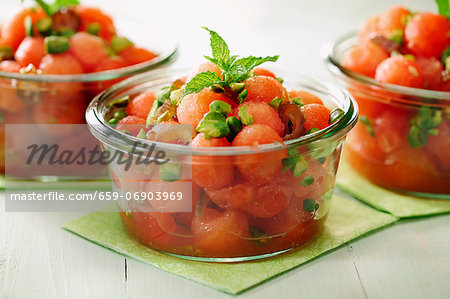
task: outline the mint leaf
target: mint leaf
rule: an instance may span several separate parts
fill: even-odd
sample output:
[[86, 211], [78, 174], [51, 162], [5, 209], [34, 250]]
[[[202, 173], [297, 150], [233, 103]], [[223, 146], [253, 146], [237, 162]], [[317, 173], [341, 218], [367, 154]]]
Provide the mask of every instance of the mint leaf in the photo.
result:
[[206, 56], [204, 57], [217, 65], [223, 70], [227, 69], [230, 63], [230, 60], [234, 61], [236, 58], [236, 56], [230, 57], [230, 51], [226, 43], [220, 35], [213, 31], [205, 27], [201, 27], [206, 30], [210, 33], [210, 44], [213, 58]]
[[232, 82], [236, 82], [244, 80], [252, 69], [261, 64], [267, 62], [276, 62], [279, 56], [256, 57], [252, 56], [239, 59], [233, 62], [228, 71], [228, 72], [232, 79], [231, 80]]
[[435, 0], [438, 7], [438, 10], [439, 14], [445, 15], [446, 17], [450, 19], [450, 1], [448, 0]]
[[207, 72], [203, 72], [198, 74], [187, 83], [181, 97], [182, 98], [187, 95], [193, 93], [197, 93], [201, 91], [206, 87], [210, 87], [216, 84], [221, 84], [222, 82], [221, 78], [219, 77], [217, 73], [208, 71]]

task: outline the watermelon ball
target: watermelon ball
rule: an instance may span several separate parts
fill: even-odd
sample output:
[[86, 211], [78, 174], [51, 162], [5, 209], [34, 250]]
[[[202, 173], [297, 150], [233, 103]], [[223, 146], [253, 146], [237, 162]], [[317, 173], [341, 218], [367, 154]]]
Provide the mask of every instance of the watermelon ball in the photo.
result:
[[284, 126], [276, 110], [273, 109], [270, 105], [265, 102], [246, 102], [233, 109], [233, 111], [228, 115], [238, 117], [239, 111], [244, 104], [247, 108], [246, 109], [249, 115], [254, 118], [254, 124], [263, 124], [267, 125], [277, 132], [279, 136], [283, 136]]
[[350, 49], [345, 55], [342, 62], [343, 66], [353, 71], [363, 75], [368, 76], [374, 78], [377, 67], [381, 62], [389, 57], [388, 53], [383, 49], [377, 45], [371, 42], [365, 42], [365, 43], [356, 45]]
[[60, 75], [65, 74], [83, 74], [83, 68], [75, 57], [68, 53], [63, 54], [48, 54], [42, 58], [39, 67], [42, 71], [42, 73], [47, 74], [56, 74]]
[[[192, 177], [194, 182], [199, 186], [213, 190], [223, 188], [231, 183], [234, 178], [234, 171], [233, 158], [229, 156], [220, 157], [216, 156], [192, 156]], [[192, 148], [199, 147], [226, 147], [231, 146], [230, 142], [225, 137], [221, 138], [214, 138], [206, 139], [204, 134], [200, 133], [192, 140]]]
[[423, 88], [424, 81], [420, 69], [419, 65], [413, 60], [406, 57], [402, 55], [398, 55], [389, 58], [380, 63], [377, 68], [375, 78], [379, 82], [395, 84], [410, 87], [419, 88]]
[[278, 214], [286, 208], [292, 195], [292, 191], [291, 190], [275, 184], [272, 184], [261, 187], [259, 187], [257, 196], [252, 199], [252, 201], [247, 204], [243, 207], [245, 211], [255, 217], [263, 218], [267, 218], [272, 217]]
[[102, 59], [99, 64], [95, 67], [94, 72], [98, 72], [116, 69], [122, 68], [127, 66], [127, 64], [124, 59], [119, 56], [115, 56], [109, 57], [109, 56]]
[[46, 55], [45, 51], [44, 42], [44, 38], [40, 37], [26, 37], [19, 46], [15, 54], [15, 59], [20, 65], [22, 67], [29, 66], [27, 65], [32, 64], [36, 67], [38, 67], [40, 63], [42, 58]]
[[212, 91], [208, 88], [206, 88], [201, 91], [197, 93], [190, 94], [185, 96], [177, 107], [177, 115], [179, 123], [184, 124], [189, 124], [195, 129], [200, 121], [206, 113], [210, 111], [210, 107], [209, 106], [212, 102], [217, 100], [225, 102], [233, 106], [235, 105], [229, 98], [222, 94], [216, 93]]
[[136, 136], [145, 125], [146, 124], [146, 120], [137, 116], [127, 116], [118, 121], [116, 128], [116, 130], [120, 131], [123, 130], [129, 131], [133, 136]]
[[313, 128], [322, 129], [326, 128], [329, 124], [330, 110], [326, 107], [322, 105], [318, 104], [308, 104], [301, 107], [300, 108], [305, 118], [304, 127], [307, 133]]
[[10, 60], [3, 60], [5, 61], [0, 62], [0, 69], [1, 71], [12, 72], [19, 72], [21, 67], [16, 61]]
[[166, 213], [152, 212], [153, 213], [141, 212], [132, 212], [130, 216], [122, 212], [121, 215], [122, 220], [126, 228], [141, 242], [145, 244], [159, 249], [164, 250], [163, 246], [169, 244], [173, 237], [172, 236], [171, 232], [174, 232], [177, 226], [170, 214]]
[[254, 184], [250, 182], [244, 182], [246, 183], [239, 184], [232, 186], [228, 186], [224, 188], [217, 190], [205, 190], [212, 201], [217, 204], [220, 208], [225, 209], [240, 209], [244, 206], [252, 201], [257, 196], [258, 192], [258, 187]]
[[303, 207], [303, 200], [297, 199], [292, 199], [286, 209], [274, 217], [270, 218], [258, 218], [255, 224], [269, 236], [278, 236], [271, 239], [268, 245], [269, 248], [273, 248], [273, 250], [281, 250], [295, 247], [304, 243], [311, 239], [316, 233], [319, 227], [317, 223], [314, 219], [313, 213], [306, 212]]
[[[277, 174], [281, 167], [281, 160], [286, 156], [286, 152], [283, 149], [277, 152], [254, 154], [237, 156], [234, 162], [237, 167], [244, 178], [255, 183], [262, 184], [270, 182]], [[255, 146], [263, 144], [267, 144], [276, 142], [283, 143], [282, 139], [277, 132], [267, 125], [263, 124], [253, 124], [243, 128], [236, 136], [232, 143], [233, 146]]]
[[196, 75], [200, 73], [209, 71], [210, 72], [214, 72], [219, 75], [220, 78], [222, 78], [222, 70], [215, 64], [209, 61], [206, 61], [197, 66], [189, 75], [186, 80], [186, 82], [188, 82]]
[[152, 92], [145, 92], [135, 97], [127, 106], [125, 110], [126, 114], [139, 117], [143, 119], [147, 119], [147, 117], [150, 111], [152, 106], [155, 99], [154, 93]]
[[405, 40], [407, 48], [414, 54], [429, 57], [439, 58], [446, 47], [446, 46], [450, 45], [450, 22], [446, 16], [424, 12], [416, 15], [407, 23], [405, 30]]
[[289, 91], [289, 97], [292, 99], [296, 98], [300, 98], [301, 101], [303, 105], [310, 104], [314, 103], [323, 105], [323, 101], [317, 96], [309, 92], [302, 90], [291, 90], [293, 91]]
[[262, 76], [257, 76], [250, 78], [245, 81], [245, 89], [248, 92], [245, 100], [248, 101], [264, 102], [269, 103], [275, 98], [277, 97], [286, 101], [288, 100], [288, 95], [286, 90], [279, 81], [272, 77]]
[[397, 5], [390, 8], [380, 15], [378, 21], [378, 27], [385, 36], [389, 38], [392, 34], [394, 30], [399, 30], [403, 31], [404, 30], [407, 18], [412, 14], [405, 6]]
[[88, 71], [92, 71], [100, 61], [104, 58], [108, 56], [105, 45], [104, 41], [100, 37], [89, 34], [85, 32], [79, 32], [70, 37], [70, 50], [74, 55], [80, 62], [84, 70]]
[[146, 49], [138, 47], [132, 46], [130, 46], [124, 50], [119, 53], [119, 56], [123, 58], [127, 63], [129, 65], [133, 65], [145, 62], [153, 59], [157, 57], [158, 56], [154, 53]]
[[424, 81], [424, 88], [428, 89], [437, 90], [439, 89], [441, 82], [441, 75], [444, 70], [444, 67], [440, 60], [439, 60], [434, 57], [425, 57], [421, 56], [417, 57], [416, 61], [418, 65]]
[[378, 25], [379, 18], [380, 17], [377, 16], [373, 17], [367, 18], [362, 27], [358, 32], [358, 37], [361, 43], [366, 43], [364, 42], [370, 41], [371, 37], [375, 35], [380, 34], [381, 32]]
[[244, 212], [236, 210], [232, 210], [222, 213], [206, 207], [202, 216], [196, 216], [193, 221], [191, 227], [192, 233], [196, 236], [196, 242], [194, 246], [199, 251], [201, 255], [206, 255], [212, 257], [230, 257], [244, 255], [251, 242], [245, 238], [250, 238], [248, 223], [248, 217]]
[[255, 75], [258, 76], [262, 76], [271, 77], [276, 79], [276, 77], [274, 73], [266, 69], [262, 68], [256, 68], [252, 70]]

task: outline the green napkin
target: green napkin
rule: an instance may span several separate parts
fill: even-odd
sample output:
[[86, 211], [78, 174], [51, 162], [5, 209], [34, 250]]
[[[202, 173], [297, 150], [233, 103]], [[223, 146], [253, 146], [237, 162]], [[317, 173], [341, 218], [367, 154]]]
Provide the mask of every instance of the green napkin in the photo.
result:
[[450, 200], [437, 200], [410, 196], [390, 191], [386, 189], [376, 186], [364, 178], [351, 168], [350, 164], [343, 160], [339, 168], [336, 182], [338, 186], [358, 199], [382, 211], [388, 212], [397, 217], [402, 218], [424, 216], [447, 213], [450, 213]]
[[111, 190], [111, 181], [108, 177], [102, 178], [78, 179], [55, 181], [54, 182], [50, 181], [43, 182], [38, 180], [28, 179], [6, 179], [4, 175], [0, 175], [0, 190], [5, 190], [5, 188], [12, 190], [40, 190], [44, 189], [48, 190], [53, 189], [59, 190], [63, 189], [68, 190], [97, 190], [95, 191]]
[[64, 224], [63, 228], [110, 249], [161, 269], [165, 271], [185, 277], [222, 291], [232, 294], [236, 294], [306, 262], [347, 242], [369, 232], [395, 222], [398, 218], [378, 211], [354, 201], [335, 195], [332, 201], [330, 212], [324, 231], [302, 248], [273, 258], [257, 261], [229, 264], [198, 262], [180, 259], [151, 250], [133, 240], [126, 232], [123, 227], [118, 213], [104, 212], [96, 212]]

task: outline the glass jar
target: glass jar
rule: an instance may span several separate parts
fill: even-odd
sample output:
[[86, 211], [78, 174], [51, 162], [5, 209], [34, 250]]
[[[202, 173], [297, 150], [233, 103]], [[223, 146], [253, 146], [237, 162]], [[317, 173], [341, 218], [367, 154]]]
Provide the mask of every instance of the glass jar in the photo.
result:
[[360, 114], [358, 124], [348, 137], [346, 151], [351, 166], [370, 181], [382, 187], [413, 195], [435, 198], [450, 198], [450, 92], [412, 88], [390, 84], [382, 84], [373, 79], [354, 72], [344, 67], [341, 63], [342, 59], [347, 51], [358, 42], [357, 34], [351, 33], [340, 38], [333, 44], [327, 45], [325, 50], [326, 62], [328, 68], [340, 85], [348, 89], [358, 103]]
[[[351, 97], [344, 91], [334, 86], [294, 72], [276, 71], [283, 79], [287, 89], [303, 89], [320, 97], [330, 109], [338, 107], [345, 112], [344, 116], [327, 128], [297, 139], [287, 141], [283, 144], [277, 143], [248, 147], [193, 148], [185, 145], [158, 142], [140, 139], [139, 150], [154, 144], [182, 166], [182, 171], [185, 175], [181, 181], [188, 182], [187, 189], [192, 195], [187, 212], [162, 212], [157, 209], [160, 204], [149, 198], [137, 206], [132, 201], [124, 200], [119, 204], [123, 224], [129, 233], [140, 242], [153, 249], [169, 254], [188, 259], [219, 262], [235, 262], [262, 258], [288, 251], [305, 243], [321, 231], [327, 217], [335, 182], [335, 177], [345, 137], [357, 121], [357, 107]], [[111, 114], [112, 103], [126, 96], [133, 97], [145, 91], [158, 91], [189, 72], [189, 70], [169, 70], [153, 72], [133, 77], [114, 86], [96, 97], [87, 109], [86, 117], [89, 128], [94, 136], [102, 143], [103, 148], [129, 156], [136, 152], [137, 138], [116, 130], [107, 124], [107, 116]], [[172, 192], [177, 188], [176, 181], [168, 182], [155, 179], [150, 173], [159, 173], [160, 179], [162, 166], [132, 167], [126, 172], [123, 165], [110, 163], [110, 170], [114, 189], [125, 197], [140, 192], [147, 194], [161, 191]], [[212, 179], [216, 184], [209, 188], [200, 188], [197, 183], [205, 179]], [[247, 179], [241, 174], [250, 170], [253, 175], [264, 174], [255, 179]], [[145, 205], [156, 207], [155, 211], [143, 210]], [[296, 171], [288, 167], [297, 165]]]
[[[131, 20], [116, 18], [115, 22], [119, 35], [127, 36], [138, 45], [154, 51], [158, 56], [151, 60], [134, 65], [117, 69], [93, 73], [74, 75], [49, 75], [27, 74], [0, 71], [0, 173], [5, 174], [5, 124], [38, 124], [41, 129], [39, 133], [46, 138], [51, 138], [55, 143], [64, 144], [70, 139], [78, 138], [83, 140], [89, 136], [89, 132], [74, 136], [70, 136], [71, 132], [68, 125], [60, 137], [54, 138], [58, 133], [58, 128], [52, 127], [51, 124], [85, 124], [84, 114], [89, 102], [98, 94], [118, 82], [133, 75], [139, 74], [168, 64], [176, 58], [177, 45], [170, 39], [172, 35], [162, 31], [151, 31], [141, 24]], [[41, 173], [32, 176], [41, 181], [40, 177], [47, 177], [48, 173]], [[50, 175], [56, 179], [64, 177], [64, 172], [57, 175]], [[8, 158], [14, 157], [14, 153], [8, 152]], [[14, 166], [10, 160], [9, 169], [14, 169]], [[12, 172], [8, 177], [16, 177]], [[23, 164], [17, 166], [23, 168]]]

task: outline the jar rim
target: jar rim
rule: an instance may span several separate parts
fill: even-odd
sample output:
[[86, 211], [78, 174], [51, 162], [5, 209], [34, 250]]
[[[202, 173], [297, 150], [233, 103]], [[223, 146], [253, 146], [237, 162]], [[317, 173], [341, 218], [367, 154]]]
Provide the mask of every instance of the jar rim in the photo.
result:
[[171, 62], [176, 59], [178, 51], [178, 45], [176, 45], [171, 48], [163, 52], [159, 53], [157, 57], [148, 61], [129, 66], [116, 69], [98, 72], [82, 74], [53, 75], [51, 74], [24, 74], [4, 71], [0, 71], [0, 79], [12, 79], [24, 81], [52, 83], [69, 82], [77, 82], [81, 83], [86, 82], [90, 82], [103, 81], [117, 79], [134, 75], [148, 71]]
[[[108, 125], [103, 116], [107, 106], [107, 102], [117, 98], [121, 92], [129, 90], [136, 84], [140, 85], [151, 82], [158, 82], [162, 79], [169, 79], [175, 75], [179, 76], [188, 74], [191, 69], [161, 69], [134, 76], [123, 81], [102, 92], [93, 99], [86, 110], [86, 118], [89, 129], [94, 136], [99, 140], [110, 147], [120, 150], [130, 152], [132, 145], [136, 146], [136, 142], [154, 144], [160, 149], [166, 150], [184, 155], [207, 156], [223, 156], [244, 155], [276, 151], [283, 149], [305, 145], [314, 145], [314, 148], [323, 146], [328, 142], [332, 142], [346, 135], [356, 123], [358, 116], [358, 108], [354, 99], [347, 91], [330, 83], [322, 81], [321, 82], [311, 77], [298, 72], [284, 70], [279, 68], [274, 68], [277, 72], [295, 77], [296, 81], [302, 82], [302, 87], [307, 87], [326, 92], [335, 99], [335, 103], [344, 111], [344, 115], [336, 122], [326, 128], [293, 140], [285, 141], [284, 145], [280, 143], [275, 143], [252, 146], [214, 147], [196, 147], [194, 150], [191, 146], [158, 142], [140, 139], [118, 131]], [[144, 146], [141, 150], [145, 150]]]

